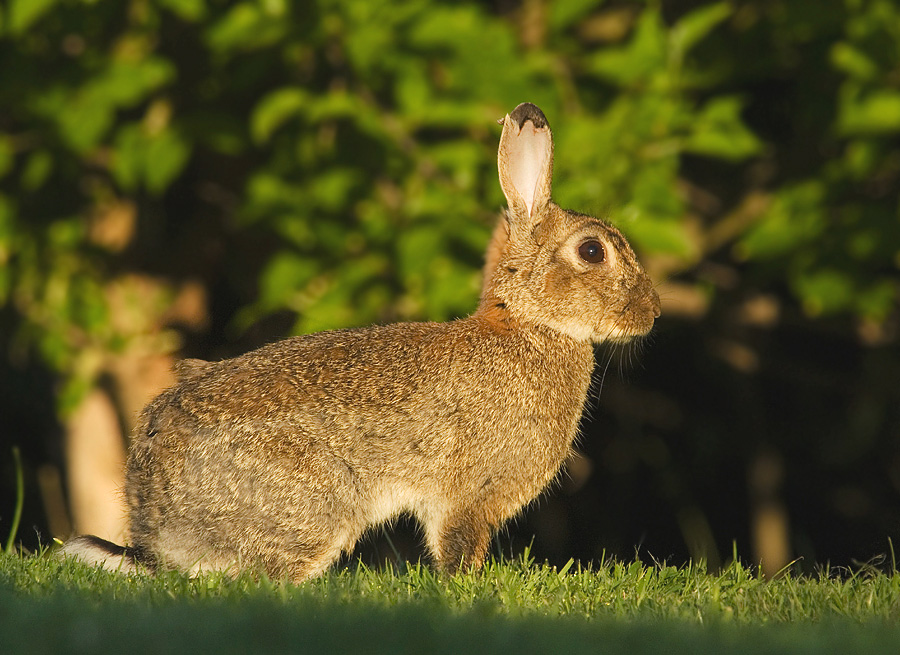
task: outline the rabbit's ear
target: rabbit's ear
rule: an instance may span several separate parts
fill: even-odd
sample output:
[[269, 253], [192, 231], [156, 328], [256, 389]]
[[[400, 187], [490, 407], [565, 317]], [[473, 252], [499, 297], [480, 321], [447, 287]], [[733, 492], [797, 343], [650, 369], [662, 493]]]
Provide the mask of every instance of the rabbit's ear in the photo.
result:
[[506, 197], [513, 219], [526, 218], [538, 223], [550, 200], [553, 157], [553, 144], [549, 124], [542, 111], [532, 103], [522, 103], [504, 118], [498, 154], [498, 167], [501, 187]]

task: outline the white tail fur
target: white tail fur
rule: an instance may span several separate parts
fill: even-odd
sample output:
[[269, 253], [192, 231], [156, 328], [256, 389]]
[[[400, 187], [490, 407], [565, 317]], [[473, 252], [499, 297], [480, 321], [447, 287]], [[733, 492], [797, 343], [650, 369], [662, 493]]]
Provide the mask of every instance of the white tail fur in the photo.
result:
[[66, 542], [57, 554], [61, 557], [68, 558], [74, 558], [84, 563], [95, 566], [101, 566], [108, 570], [128, 573], [137, 571], [137, 566], [134, 559], [126, 548], [94, 536], [79, 536]]

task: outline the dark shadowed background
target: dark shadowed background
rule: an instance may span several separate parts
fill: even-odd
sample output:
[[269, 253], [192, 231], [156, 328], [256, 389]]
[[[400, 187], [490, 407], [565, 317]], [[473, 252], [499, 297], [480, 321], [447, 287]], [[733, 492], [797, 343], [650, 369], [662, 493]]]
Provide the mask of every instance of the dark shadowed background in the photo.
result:
[[[142, 404], [171, 381], [170, 365], [180, 356], [222, 359], [290, 334], [379, 322], [451, 319], [473, 311], [479, 294], [481, 254], [503, 202], [496, 178], [497, 119], [525, 100], [541, 105], [555, 131], [555, 199], [567, 208], [603, 216], [623, 228], [659, 286], [664, 312], [652, 336], [632, 348], [598, 349], [596, 382], [578, 451], [558, 484], [497, 539], [495, 551], [519, 552], [531, 543], [538, 559], [658, 558], [674, 563], [703, 558], [714, 567], [736, 555], [772, 573], [796, 558], [803, 569], [891, 556], [891, 538], [900, 535], [900, 10], [892, 0], [462, 1], [288, 0], [134, 0], [86, 3], [74, 0], [11, 0], [0, 9], [0, 535], [7, 539], [16, 500], [13, 446], [21, 449], [26, 492], [18, 540], [29, 549], [83, 530], [121, 540], [120, 472], [128, 430]], [[371, 562], [421, 554], [410, 522], [401, 520], [388, 539], [376, 532], [360, 550]]]

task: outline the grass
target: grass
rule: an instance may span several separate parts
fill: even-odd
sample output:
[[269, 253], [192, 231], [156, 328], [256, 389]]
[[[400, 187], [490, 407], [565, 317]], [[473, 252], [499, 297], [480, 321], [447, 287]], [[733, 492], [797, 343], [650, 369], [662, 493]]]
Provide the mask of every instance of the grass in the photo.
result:
[[679, 567], [612, 562], [590, 570], [571, 565], [559, 570], [526, 560], [488, 562], [484, 571], [443, 578], [424, 566], [411, 565], [401, 572], [360, 567], [335, 570], [322, 578], [296, 587], [263, 577], [210, 575], [194, 579], [170, 572], [158, 576], [113, 574], [44, 555], [0, 554], [0, 653], [83, 652], [91, 654], [196, 651], [223, 653], [267, 652], [428, 653], [644, 653], [803, 653], [898, 652], [900, 648], [900, 574], [866, 570], [841, 576], [824, 572], [815, 578], [790, 576], [766, 582], [738, 563], [713, 576], [696, 566]]

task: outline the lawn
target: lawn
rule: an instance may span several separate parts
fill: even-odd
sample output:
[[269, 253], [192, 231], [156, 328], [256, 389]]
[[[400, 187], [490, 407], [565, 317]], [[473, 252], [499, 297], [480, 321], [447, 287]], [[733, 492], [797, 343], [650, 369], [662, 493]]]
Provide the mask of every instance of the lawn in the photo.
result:
[[608, 562], [588, 570], [571, 564], [559, 570], [524, 559], [488, 563], [483, 571], [445, 578], [420, 565], [375, 570], [351, 565], [299, 586], [246, 575], [233, 579], [218, 574], [192, 579], [172, 572], [156, 576], [115, 574], [44, 556], [0, 554], [0, 653], [70, 652], [75, 653], [249, 652], [446, 653], [667, 653], [900, 653], [900, 574], [864, 569], [854, 572], [823, 572], [813, 577], [786, 575], [773, 581], [764, 581], [739, 563], [712, 575], [697, 566], [679, 567]]

